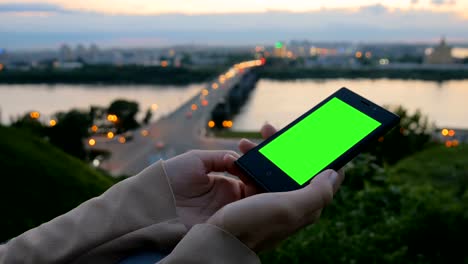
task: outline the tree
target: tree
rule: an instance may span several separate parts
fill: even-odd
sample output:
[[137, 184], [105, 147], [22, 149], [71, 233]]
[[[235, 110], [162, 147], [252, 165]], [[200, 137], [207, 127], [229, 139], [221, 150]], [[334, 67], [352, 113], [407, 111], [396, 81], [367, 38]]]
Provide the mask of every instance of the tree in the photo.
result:
[[33, 134], [37, 136], [42, 137], [44, 136], [46, 132], [44, 127], [37, 118], [35, 118], [31, 116], [33, 112], [29, 112], [22, 117], [14, 121], [12, 119], [12, 123], [11, 126], [14, 127], [26, 130]]
[[88, 112], [81, 112], [75, 109], [65, 113], [61, 112], [56, 114], [57, 120], [57, 125], [49, 129], [48, 135], [51, 143], [69, 154], [81, 159], [85, 159], [87, 155], [84, 146], [83, 139], [88, 136], [88, 129], [91, 125], [92, 121]]
[[139, 106], [137, 102], [124, 100], [122, 98], [117, 100], [113, 101], [107, 110], [107, 113], [111, 115], [116, 115], [118, 119], [115, 123], [116, 128], [118, 133], [121, 133], [139, 127], [139, 125], [135, 117], [139, 110]]
[[395, 113], [401, 117], [400, 124], [393, 129], [368, 148], [369, 152], [375, 155], [380, 163], [394, 164], [401, 159], [419, 151], [428, 146], [434, 126], [430, 124], [427, 117], [425, 116], [418, 110], [415, 113], [411, 114], [403, 107], [399, 106], [391, 111]]

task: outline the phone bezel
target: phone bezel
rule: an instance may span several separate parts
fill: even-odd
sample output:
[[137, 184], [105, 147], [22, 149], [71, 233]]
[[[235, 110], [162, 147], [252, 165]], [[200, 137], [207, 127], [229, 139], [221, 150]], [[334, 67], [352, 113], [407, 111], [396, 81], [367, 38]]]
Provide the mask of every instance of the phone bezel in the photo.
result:
[[259, 152], [258, 150], [276, 138], [333, 98], [336, 97], [381, 123], [381, 125], [322, 170], [331, 169], [337, 170], [341, 168], [352, 159], [359, 154], [362, 149], [370, 142], [382, 136], [399, 122], [400, 118], [396, 115], [363, 97], [344, 87], [331, 95], [311, 109], [254, 148], [246, 153], [236, 161], [236, 164], [256, 182], [261, 187], [268, 191], [272, 192], [289, 191], [299, 189], [307, 185], [315, 176], [301, 186], [287, 175], [279, 168]]

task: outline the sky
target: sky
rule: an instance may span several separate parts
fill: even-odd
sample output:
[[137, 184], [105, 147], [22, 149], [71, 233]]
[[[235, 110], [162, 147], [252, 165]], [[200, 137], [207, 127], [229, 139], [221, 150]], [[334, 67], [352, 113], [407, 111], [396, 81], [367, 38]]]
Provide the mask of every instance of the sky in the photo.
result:
[[212, 45], [259, 45], [271, 44], [279, 40], [287, 41], [292, 39], [318, 41], [379, 42], [434, 43], [442, 36], [446, 36], [449, 42], [468, 42], [468, 0], [383, 0], [379, 1], [365, 0], [342, 1], [336, 0], [282, 0], [240, 0], [232, 1], [210, 0], [81, 0], [77, 1], [55, 0], [37, 1], [19, 0], [0, 0], [0, 47], [12, 50], [55, 48], [64, 43], [75, 45], [79, 43], [87, 45], [93, 43], [107, 47], [152, 47], [185, 44]]

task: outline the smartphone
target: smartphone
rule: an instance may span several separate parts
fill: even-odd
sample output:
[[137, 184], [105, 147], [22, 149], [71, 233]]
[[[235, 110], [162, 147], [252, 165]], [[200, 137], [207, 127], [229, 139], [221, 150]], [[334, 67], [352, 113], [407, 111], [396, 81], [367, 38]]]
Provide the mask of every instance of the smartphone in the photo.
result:
[[313, 108], [245, 154], [237, 160], [236, 164], [260, 186], [267, 191], [274, 192], [289, 191], [299, 189], [305, 186], [318, 174], [327, 169], [338, 170], [361, 152], [366, 145], [382, 136], [393, 127], [399, 123], [400, 118], [396, 115], [346, 88], [341, 88]]

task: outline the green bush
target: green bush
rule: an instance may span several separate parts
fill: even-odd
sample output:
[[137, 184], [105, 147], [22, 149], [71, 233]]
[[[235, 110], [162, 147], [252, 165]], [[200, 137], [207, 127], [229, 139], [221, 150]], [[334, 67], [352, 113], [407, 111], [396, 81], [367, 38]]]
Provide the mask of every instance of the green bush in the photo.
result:
[[[468, 254], [465, 249], [468, 226], [468, 193], [466, 185], [462, 188], [458, 182], [462, 179], [466, 180], [468, 168], [459, 164], [468, 164], [468, 147], [462, 146], [456, 149], [449, 149], [442, 147], [431, 148], [400, 162], [393, 167], [384, 169], [376, 165], [372, 156], [360, 156], [348, 168], [345, 182], [331, 206], [325, 209], [319, 223], [306, 228], [282, 243], [277, 248], [260, 254], [264, 263], [468, 263]], [[437, 157], [447, 157], [440, 161], [431, 166]], [[447, 170], [453, 173], [456, 177], [447, 177]], [[432, 171], [438, 165], [439, 169]], [[412, 178], [413, 172], [417, 176]]]
[[394, 164], [400, 160], [412, 154], [420, 151], [430, 146], [431, 134], [434, 129], [434, 126], [430, 124], [427, 117], [425, 116], [418, 110], [413, 113], [409, 113], [406, 109], [401, 106], [389, 109], [401, 118], [400, 123], [383, 137], [369, 146], [366, 150], [376, 156], [379, 164]]

